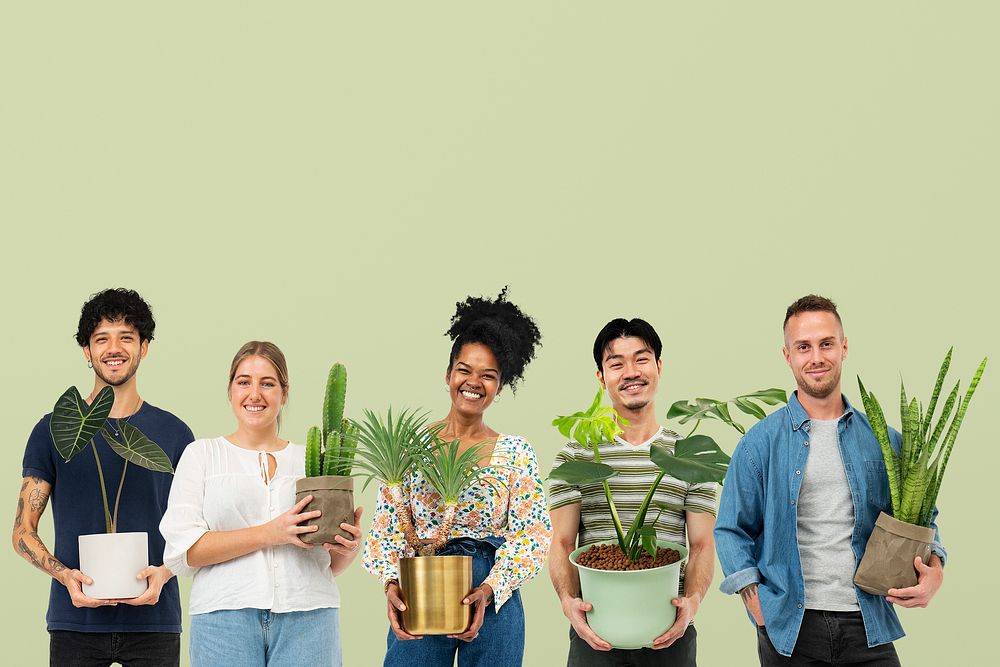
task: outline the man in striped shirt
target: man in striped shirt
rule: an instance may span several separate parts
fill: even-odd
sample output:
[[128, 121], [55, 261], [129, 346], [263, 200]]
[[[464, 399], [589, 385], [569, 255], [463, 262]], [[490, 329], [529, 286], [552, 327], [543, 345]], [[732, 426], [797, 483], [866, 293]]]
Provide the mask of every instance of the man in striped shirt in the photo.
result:
[[[577, 486], [555, 479], [550, 483], [549, 506], [554, 533], [549, 560], [549, 573], [565, 614], [571, 623], [568, 664], [574, 667], [624, 664], [693, 667], [696, 663], [696, 631], [691, 624], [714, 572], [714, 525], [718, 490], [715, 484], [689, 484], [666, 475], [655, 492], [654, 501], [699, 507], [703, 512], [664, 511], [655, 524], [659, 538], [687, 545], [690, 551], [687, 565], [681, 576], [681, 595], [673, 601], [677, 609], [676, 622], [648, 648], [629, 650], [615, 649], [590, 629], [585, 613], [593, 607], [581, 598], [578, 573], [567, 557], [576, 547], [615, 538], [614, 527], [601, 483]], [[629, 525], [660, 469], [649, 459], [650, 445], [655, 442], [674, 443], [680, 436], [658, 425], [654, 400], [662, 370], [661, 340], [651, 325], [639, 318], [628, 320], [619, 318], [608, 323], [595, 338], [594, 352], [598, 378], [606, 389], [614, 408], [629, 424], [614, 442], [600, 445], [601, 462], [615, 467], [619, 474], [608, 480], [623, 525]], [[557, 455], [555, 465], [571, 460], [593, 461], [593, 451], [571, 441]]]

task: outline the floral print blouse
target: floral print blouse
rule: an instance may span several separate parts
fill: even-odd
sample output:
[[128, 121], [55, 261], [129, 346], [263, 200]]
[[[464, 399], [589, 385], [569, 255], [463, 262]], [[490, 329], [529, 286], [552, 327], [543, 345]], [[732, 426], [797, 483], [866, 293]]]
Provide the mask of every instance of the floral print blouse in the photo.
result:
[[[469, 537], [480, 540], [489, 536], [503, 537], [505, 541], [497, 551], [495, 565], [484, 582], [493, 588], [497, 611], [523, 583], [536, 575], [544, 564], [552, 538], [552, 529], [536, 457], [529, 443], [520, 436], [501, 435], [497, 440], [489, 465], [507, 466], [496, 471], [503, 484], [480, 481], [465, 489], [459, 499], [455, 520], [448, 538]], [[388, 491], [383, 484], [380, 488], [379, 501], [365, 545], [362, 563], [366, 570], [379, 577], [383, 584], [398, 577], [398, 561], [401, 555], [414, 556], [405, 541]], [[430, 539], [445, 517], [439, 496], [419, 473], [412, 473], [402, 484], [403, 499], [409, 504], [416, 533], [420, 539]]]

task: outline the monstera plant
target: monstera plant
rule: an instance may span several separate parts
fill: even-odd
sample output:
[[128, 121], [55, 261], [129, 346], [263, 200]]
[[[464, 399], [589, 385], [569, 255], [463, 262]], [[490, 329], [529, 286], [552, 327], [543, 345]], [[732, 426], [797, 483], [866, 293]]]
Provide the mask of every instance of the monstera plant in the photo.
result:
[[[694, 433], [704, 419], [714, 419], [730, 425], [743, 435], [745, 426], [733, 419], [729, 405], [757, 419], [767, 415], [759, 404], [776, 405], [788, 401], [784, 390], [772, 388], [726, 400], [702, 398], [674, 403], [666, 415], [682, 424], [695, 422], [687, 436], [672, 443], [654, 443], [650, 448], [650, 459], [660, 469], [627, 529], [623, 526], [608, 480], [619, 472], [601, 461], [600, 444], [612, 442], [628, 423], [613, 408], [602, 405], [603, 387], [599, 389], [588, 410], [556, 418], [553, 422], [563, 436], [574, 440], [593, 454], [593, 461], [570, 460], [561, 464], [550, 473], [550, 477], [578, 486], [601, 483], [618, 542], [600, 542], [579, 547], [568, 556], [579, 571], [581, 594], [594, 608], [586, 614], [591, 628], [615, 648], [634, 649], [648, 646], [674, 623], [677, 611], [670, 601], [679, 594], [680, 567], [688, 555], [684, 545], [658, 539], [655, 524], [662, 511], [705, 511], [697, 506], [653, 502], [656, 489], [667, 475], [690, 484], [723, 482], [730, 458], [710, 436]], [[659, 513], [647, 524], [647, 516], [652, 506]]]

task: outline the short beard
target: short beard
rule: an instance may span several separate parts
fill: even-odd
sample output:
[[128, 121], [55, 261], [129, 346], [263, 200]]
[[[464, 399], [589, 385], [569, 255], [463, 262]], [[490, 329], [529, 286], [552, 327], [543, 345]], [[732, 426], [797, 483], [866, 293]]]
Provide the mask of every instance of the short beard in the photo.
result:
[[821, 385], [810, 385], [804, 381], [798, 382], [798, 388], [811, 397], [818, 399], [824, 399], [829, 397], [838, 388], [841, 377], [840, 371], [835, 376], [831, 377], [829, 381]]
[[108, 386], [117, 387], [123, 385], [133, 378], [137, 371], [139, 366], [139, 362], [136, 362], [130, 372], [122, 378], [116, 381], [113, 381], [103, 375], [98, 369], [99, 368], [96, 364], [93, 370], [98, 378]]
[[636, 411], [640, 410], [644, 408], [650, 404], [650, 400], [641, 400], [631, 404], [623, 401], [623, 407], [629, 410]]

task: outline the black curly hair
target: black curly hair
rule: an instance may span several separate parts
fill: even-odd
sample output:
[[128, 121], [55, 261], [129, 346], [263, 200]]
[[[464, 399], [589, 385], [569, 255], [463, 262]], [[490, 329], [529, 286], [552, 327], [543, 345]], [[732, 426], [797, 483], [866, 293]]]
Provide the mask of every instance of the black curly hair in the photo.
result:
[[137, 329], [140, 341], [152, 341], [154, 336], [155, 322], [150, 306], [136, 291], [123, 288], [109, 288], [95, 294], [83, 305], [75, 338], [81, 347], [87, 346], [94, 331], [103, 320], [114, 322], [121, 320]]
[[456, 303], [456, 311], [451, 320], [451, 325], [446, 334], [453, 342], [448, 367], [450, 371], [463, 346], [470, 343], [480, 343], [489, 347], [498, 360], [501, 386], [509, 386], [513, 393], [522, 377], [526, 366], [533, 359], [541, 337], [537, 325], [519, 307], [507, 300], [508, 287], [504, 287], [495, 299], [469, 296], [465, 301]]

